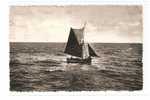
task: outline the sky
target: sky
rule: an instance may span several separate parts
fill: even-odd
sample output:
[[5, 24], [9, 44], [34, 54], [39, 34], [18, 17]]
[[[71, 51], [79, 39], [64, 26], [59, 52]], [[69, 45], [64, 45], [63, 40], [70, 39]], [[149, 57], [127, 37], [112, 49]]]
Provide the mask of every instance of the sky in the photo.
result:
[[75, 28], [82, 28], [85, 22], [86, 22], [85, 33], [85, 41], [90, 42], [95, 42], [116, 43], [142, 43], [143, 26], [142, 17], [142, 6], [138, 5], [130, 5], [126, 6], [112, 5], [90, 5], [62, 6], [54, 6], [50, 5], [52, 6], [11, 6], [10, 9], [9, 19], [10, 29], [10, 34], [9, 36], [10, 42], [67, 42], [69, 34], [70, 28], [70, 27]]

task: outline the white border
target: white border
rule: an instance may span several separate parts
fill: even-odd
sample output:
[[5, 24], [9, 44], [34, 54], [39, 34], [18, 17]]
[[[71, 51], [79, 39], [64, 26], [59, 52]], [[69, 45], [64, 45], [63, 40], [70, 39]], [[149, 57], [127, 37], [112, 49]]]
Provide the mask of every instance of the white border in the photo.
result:
[[[16, 92], [10, 92], [9, 89], [9, 46], [8, 38], [9, 30], [9, 6], [12, 5], [44, 5], [44, 3], [39, 3], [40, 4], [33, 2], [27, 3], [23, 2], [19, 3], [11, 3], [6, 0], [1, 1], [3, 2], [0, 1], [1, 6], [0, 7], [0, 49], [1, 47], [0, 56], [1, 65], [0, 80], [1, 78], [0, 87], [1, 85], [0, 92], [1, 90], [0, 95], [9, 99], [14, 99], [12, 98], [18, 99], [23, 99], [25, 100], [31, 98], [32, 96], [36, 96], [37, 98], [36, 97], [37, 100], [42, 99], [52, 99], [46, 96], [51, 96], [55, 97], [59, 96], [60, 99], [63, 99], [60, 96], [74, 96], [68, 99], [76, 99], [75, 96], [79, 96], [80, 99], [84, 98], [80, 96], [90, 96], [90, 97], [86, 98], [87, 99], [94, 99], [92, 98], [94, 97], [90, 98], [91, 96], [102, 96], [102, 98], [103, 100], [106, 95], [108, 98], [108, 99], [112, 99], [112, 98], [108, 96], [129, 96], [131, 100], [132, 98], [133, 100], [132, 96], [138, 96], [135, 98], [140, 100], [144, 98], [139, 98], [142, 96], [149, 96], [150, 94], [150, 66], [149, 62], [150, 56], [150, 34], [149, 26], [150, 28], [150, 2], [144, 2], [144, 4], [140, 1], [142, 0], [136, 0], [141, 2], [134, 2], [117, 3], [113, 0], [109, 0], [107, 1], [112, 1], [114, 2], [113, 3], [104, 2], [106, 3], [95, 3], [99, 5], [102, 4], [108, 4], [131, 5], [142, 5], [140, 4], [144, 5], [144, 32], [143, 31], [144, 35], [143, 43], [145, 45], [143, 46], [144, 50], [143, 56], [144, 80], [144, 87], [142, 91], [129, 92], [127, 91], [112, 91], [88, 92], [33, 92], [24, 92], [20, 93]], [[55, 2], [57, 3], [45, 3], [47, 5], [51, 4], [53, 5], [58, 4], [56, 5], [61, 5], [62, 3], [58, 2], [60, 3]], [[124, 98], [120, 97], [120, 99], [129, 99], [125, 97]], [[70, 2], [70, 4], [76, 4], [71, 2]], [[115, 0], [116, 1], [123, 1], [121, 0]], [[64, 5], [68, 4], [69, 3], [64, 3]], [[16, 1], [18, 0], [13, 0], [13, 2]], [[30, 1], [34, 1], [36, 0], [32, 0]], [[92, 4], [94, 3], [90, 3], [88, 4]], [[20, 96], [24, 96], [22, 97], [20, 98]], [[101, 97], [100, 98], [97, 99], [101, 99]], [[86, 4], [88, 3], [83, 3]], [[58, 1], [60, 0], [56, 0]], [[62, 0], [64, 1], [66, 0]]]
[[143, 2], [143, 0], [9, 0], [9, 5], [90, 5], [88, 4], [93, 5], [93, 4], [96, 5], [141, 5]]

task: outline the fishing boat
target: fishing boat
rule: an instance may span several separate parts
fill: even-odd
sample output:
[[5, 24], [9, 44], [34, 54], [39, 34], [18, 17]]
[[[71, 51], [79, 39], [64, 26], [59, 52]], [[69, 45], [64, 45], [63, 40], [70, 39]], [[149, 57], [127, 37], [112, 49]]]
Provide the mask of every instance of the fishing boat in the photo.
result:
[[70, 31], [67, 44], [66, 43], [66, 47], [64, 53], [68, 54], [72, 57], [67, 58], [67, 63], [76, 63], [87, 64], [91, 64], [92, 60], [92, 57], [98, 57], [94, 50], [93, 49], [90, 45], [90, 44], [85, 42], [84, 35], [85, 25], [80, 29], [75, 29], [71, 27], [70, 30]]

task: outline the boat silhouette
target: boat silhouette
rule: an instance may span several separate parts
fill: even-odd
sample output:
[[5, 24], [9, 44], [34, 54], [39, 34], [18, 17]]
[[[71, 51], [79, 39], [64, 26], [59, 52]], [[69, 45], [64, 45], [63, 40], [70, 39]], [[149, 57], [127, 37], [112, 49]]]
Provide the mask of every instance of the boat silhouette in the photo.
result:
[[67, 58], [67, 63], [76, 63], [87, 64], [91, 64], [92, 60], [92, 57], [98, 57], [98, 56], [90, 45], [89, 43], [85, 43], [84, 36], [85, 24], [83, 27], [79, 29], [75, 29], [71, 27], [70, 29], [70, 33], [68, 39], [68, 40], [64, 53], [71, 55], [71, 57]]

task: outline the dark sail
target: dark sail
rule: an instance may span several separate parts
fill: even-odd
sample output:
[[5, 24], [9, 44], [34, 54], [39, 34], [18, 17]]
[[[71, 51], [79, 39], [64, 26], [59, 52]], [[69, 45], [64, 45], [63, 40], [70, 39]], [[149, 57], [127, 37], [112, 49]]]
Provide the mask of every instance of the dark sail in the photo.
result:
[[79, 57], [82, 57], [82, 46], [79, 44], [81, 40], [81, 36], [82, 32], [80, 28], [80, 31], [76, 29], [77, 30], [75, 30], [71, 28], [68, 40], [65, 51], [64, 52], [71, 55]]
[[83, 41], [83, 34], [84, 28], [80, 29], [72, 29], [72, 30], [74, 33], [76, 37], [79, 44], [81, 44]]
[[71, 54], [69, 55], [80, 57], [83, 59], [86, 59], [90, 57], [91, 56], [96, 57], [97, 55], [92, 48], [88, 43], [84, 43], [84, 36], [83, 34], [84, 28], [80, 29], [72, 29], [71, 27], [70, 32], [68, 40], [64, 53]]
[[98, 57], [98, 56], [89, 44], [88, 43], [89, 52], [90, 56], [92, 56], [95, 57], [93, 56], [97, 57]]

